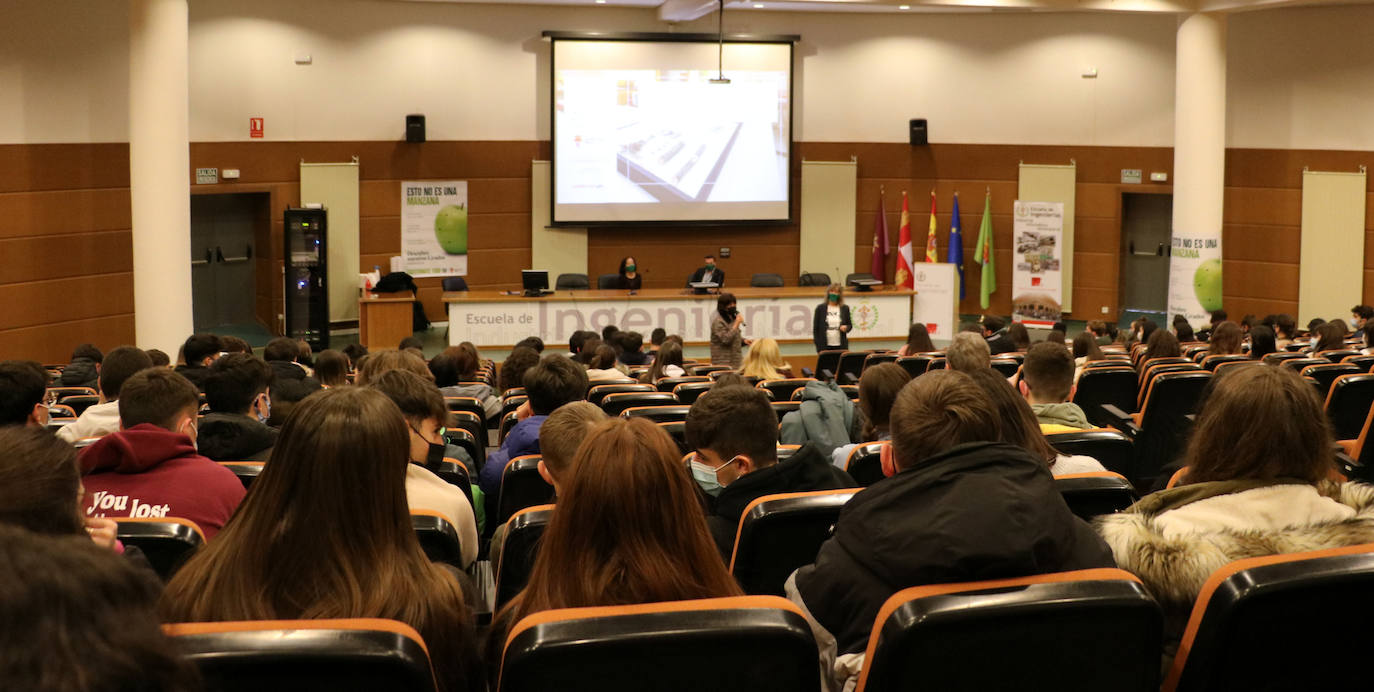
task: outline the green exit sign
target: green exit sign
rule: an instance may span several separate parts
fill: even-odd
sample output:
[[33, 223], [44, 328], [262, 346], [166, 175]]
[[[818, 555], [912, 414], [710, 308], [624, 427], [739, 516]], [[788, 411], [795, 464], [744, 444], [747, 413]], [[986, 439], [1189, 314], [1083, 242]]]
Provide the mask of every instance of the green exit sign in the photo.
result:
[[218, 168], [196, 168], [196, 184], [215, 184], [219, 183]]

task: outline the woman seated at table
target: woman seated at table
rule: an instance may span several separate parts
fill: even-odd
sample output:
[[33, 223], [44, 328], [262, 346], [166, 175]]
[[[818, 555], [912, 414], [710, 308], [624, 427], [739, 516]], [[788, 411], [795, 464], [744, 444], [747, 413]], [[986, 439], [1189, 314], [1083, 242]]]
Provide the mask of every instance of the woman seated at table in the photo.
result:
[[618, 271], [618, 288], [625, 290], [639, 290], [642, 286], [642, 277], [637, 271], [637, 264], [634, 256], [627, 256], [621, 260]]

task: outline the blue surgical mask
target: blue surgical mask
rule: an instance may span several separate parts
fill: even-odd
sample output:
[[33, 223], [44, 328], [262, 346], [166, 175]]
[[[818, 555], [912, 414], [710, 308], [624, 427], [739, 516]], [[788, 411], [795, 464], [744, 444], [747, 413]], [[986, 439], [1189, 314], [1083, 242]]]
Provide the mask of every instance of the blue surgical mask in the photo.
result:
[[718, 496], [724, 486], [719, 483], [718, 476], [718, 470], [734, 462], [739, 457], [735, 457], [718, 467], [714, 467], [696, 460], [695, 458], [690, 462], [691, 472], [695, 480], [705, 493], [713, 497]]

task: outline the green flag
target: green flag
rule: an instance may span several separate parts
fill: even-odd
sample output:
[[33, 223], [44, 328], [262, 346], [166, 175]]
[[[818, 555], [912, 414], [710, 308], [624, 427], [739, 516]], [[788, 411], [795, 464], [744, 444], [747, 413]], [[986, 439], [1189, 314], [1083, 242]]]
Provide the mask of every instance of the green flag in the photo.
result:
[[985, 311], [990, 305], [990, 296], [996, 289], [996, 274], [994, 262], [993, 237], [990, 209], [990, 189], [985, 198], [985, 204], [979, 234], [975, 259], [982, 266], [981, 275], [980, 305]]

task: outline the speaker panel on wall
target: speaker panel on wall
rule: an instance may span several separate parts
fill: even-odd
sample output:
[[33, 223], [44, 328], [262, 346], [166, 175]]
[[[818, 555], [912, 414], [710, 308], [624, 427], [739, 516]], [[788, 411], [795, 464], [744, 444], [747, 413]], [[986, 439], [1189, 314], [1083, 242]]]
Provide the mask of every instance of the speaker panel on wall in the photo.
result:
[[422, 143], [426, 141], [425, 126], [425, 116], [421, 114], [406, 115], [406, 141], [414, 143]]
[[911, 119], [909, 122], [909, 141], [912, 146], [928, 144], [927, 125], [927, 119]]

